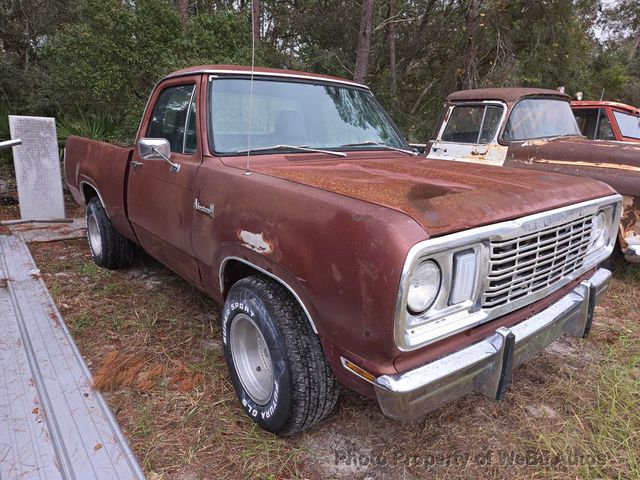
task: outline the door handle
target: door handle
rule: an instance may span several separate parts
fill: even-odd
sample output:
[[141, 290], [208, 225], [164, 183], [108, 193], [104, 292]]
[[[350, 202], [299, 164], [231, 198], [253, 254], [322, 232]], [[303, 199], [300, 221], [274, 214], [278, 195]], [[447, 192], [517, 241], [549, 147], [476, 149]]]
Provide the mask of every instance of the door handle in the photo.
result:
[[210, 204], [208, 208], [200, 204], [198, 199], [196, 198], [194, 201], [193, 208], [198, 211], [206, 214], [213, 219], [214, 215], [214, 210], [215, 208], [213, 204]]
[[136, 161], [131, 159], [130, 164], [131, 165], [133, 169], [134, 168], [143, 166], [145, 164], [142, 162]]
[[444, 153], [447, 153], [447, 149], [446, 147], [434, 146], [432, 148], [434, 152], [441, 151]]

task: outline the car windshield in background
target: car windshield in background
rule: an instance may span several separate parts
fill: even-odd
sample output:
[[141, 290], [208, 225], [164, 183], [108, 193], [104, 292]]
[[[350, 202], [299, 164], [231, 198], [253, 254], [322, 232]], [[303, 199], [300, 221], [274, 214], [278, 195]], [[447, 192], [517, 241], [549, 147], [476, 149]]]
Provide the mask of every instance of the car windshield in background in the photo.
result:
[[518, 141], [531, 139], [548, 138], [571, 135], [581, 135], [580, 131], [568, 102], [561, 100], [538, 98], [521, 100], [513, 107], [503, 134], [503, 140], [508, 141]]
[[495, 105], [468, 105], [456, 106], [452, 111], [442, 136], [441, 140], [449, 142], [479, 144], [488, 143], [493, 140], [502, 115], [503, 107]]
[[[252, 105], [250, 109], [251, 83], [249, 79], [217, 79], [211, 82], [210, 109], [210, 134], [213, 141], [213, 149], [219, 153], [233, 153], [273, 146], [301, 146], [319, 149], [354, 150], [369, 149], [383, 149], [387, 146], [405, 149], [410, 148], [370, 92], [363, 89], [317, 84], [262, 80], [254, 80]], [[251, 121], [251, 141], [248, 145], [249, 125]]]
[[618, 111], [613, 111], [614, 115], [619, 127], [622, 136], [635, 139], [640, 139], [640, 117], [634, 115], [628, 114]]

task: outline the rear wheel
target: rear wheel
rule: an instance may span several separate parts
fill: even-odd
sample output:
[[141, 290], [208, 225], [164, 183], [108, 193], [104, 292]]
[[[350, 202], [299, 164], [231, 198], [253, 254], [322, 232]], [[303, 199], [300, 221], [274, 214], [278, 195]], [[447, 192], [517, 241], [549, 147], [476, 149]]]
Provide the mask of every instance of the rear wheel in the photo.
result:
[[259, 276], [252, 276], [239, 281], [231, 288], [224, 305], [222, 320], [223, 341], [226, 360], [237, 395], [248, 416], [263, 429], [283, 435], [298, 433], [326, 417], [334, 407], [338, 396], [338, 384], [326, 360], [318, 337], [313, 331], [299, 305], [284, 288], [269, 279]]
[[134, 259], [135, 245], [129, 240], [116, 231], [106, 213], [98, 197], [94, 197], [88, 202], [86, 211], [87, 229], [87, 237], [93, 261], [99, 266], [109, 269], [118, 269], [130, 266]]

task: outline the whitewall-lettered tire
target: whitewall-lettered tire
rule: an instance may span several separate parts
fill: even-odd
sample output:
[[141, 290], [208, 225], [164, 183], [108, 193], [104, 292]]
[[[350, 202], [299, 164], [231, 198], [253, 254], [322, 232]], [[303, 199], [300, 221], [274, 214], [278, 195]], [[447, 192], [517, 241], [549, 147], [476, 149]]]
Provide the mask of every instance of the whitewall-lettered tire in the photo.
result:
[[284, 435], [297, 433], [320, 421], [330, 413], [337, 401], [339, 386], [324, 356], [318, 336], [314, 332], [299, 305], [283, 287], [270, 279], [260, 276], [253, 276], [241, 280], [234, 284], [225, 301], [222, 316], [222, 328], [225, 357], [236, 392], [243, 407], [249, 417], [265, 430]]

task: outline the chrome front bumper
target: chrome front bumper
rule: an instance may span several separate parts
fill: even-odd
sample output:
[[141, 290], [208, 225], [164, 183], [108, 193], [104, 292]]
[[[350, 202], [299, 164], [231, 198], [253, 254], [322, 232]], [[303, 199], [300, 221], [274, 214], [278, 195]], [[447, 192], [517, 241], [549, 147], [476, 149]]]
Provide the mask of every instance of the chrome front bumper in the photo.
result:
[[440, 359], [405, 373], [381, 376], [376, 379], [374, 386], [380, 407], [386, 416], [399, 420], [408, 420], [420, 417], [470, 392], [477, 391], [492, 399], [503, 399], [510, 381], [512, 369], [536, 355], [565, 332], [576, 337], [585, 338], [590, 331], [596, 301], [606, 288], [612, 272], [601, 268], [556, 302], [537, 314], [509, 328], [501, 327], [483, 340]]

